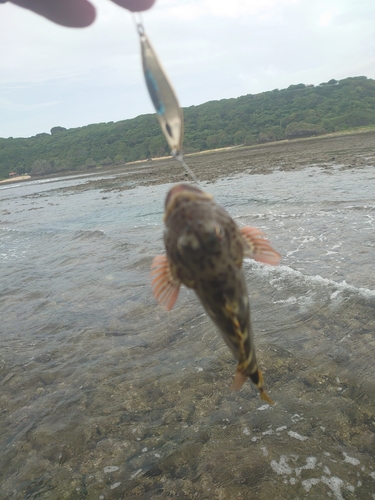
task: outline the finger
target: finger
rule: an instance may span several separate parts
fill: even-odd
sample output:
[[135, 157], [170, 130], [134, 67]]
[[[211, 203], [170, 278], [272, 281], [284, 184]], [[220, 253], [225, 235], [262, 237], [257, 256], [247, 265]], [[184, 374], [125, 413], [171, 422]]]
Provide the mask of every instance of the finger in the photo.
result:
[[152, 7], [156, 0], [111, 0], [115, 3], [133, 12], [137, 12], [146, 10]]
[[96, 14], [94, 6], [86, 0], [13, 0], [9, 0], [13, 3], [19, 6], [30, 10], [58, 24], [69, 27], [75, 27], [79, 28], [89, 26], [95, 20]]

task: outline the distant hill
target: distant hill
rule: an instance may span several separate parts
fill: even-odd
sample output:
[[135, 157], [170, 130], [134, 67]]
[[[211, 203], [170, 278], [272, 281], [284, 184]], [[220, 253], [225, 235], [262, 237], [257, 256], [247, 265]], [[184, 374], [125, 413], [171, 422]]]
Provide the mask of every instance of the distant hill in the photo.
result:
[[[348, 78], [338, 81], [333, 79], [317, 86], [301, 84], [291, 85], [286, 89], [208, 102], [198, 106], [192, 106], [184, 109], [185, 123], [184, 152], [191, 152], [242, 144], [252, 144], [311, 136], [366, 126], [375, 126], [375, 80], [362, 76]], [[0, 138], [0, 178], [5, 178], [12, 172], [42, 175], [60, 171], [93, 168], [99, 165], [115, 165], [169, 154], [168, 146], [161, 132], [155, 115], [143, 115], [136, 118], [117, 122], [94, 124], [79, 128], [68, 129], [58, 126], [51, 128], [51, 134], [42, 133], [30, 138]]]

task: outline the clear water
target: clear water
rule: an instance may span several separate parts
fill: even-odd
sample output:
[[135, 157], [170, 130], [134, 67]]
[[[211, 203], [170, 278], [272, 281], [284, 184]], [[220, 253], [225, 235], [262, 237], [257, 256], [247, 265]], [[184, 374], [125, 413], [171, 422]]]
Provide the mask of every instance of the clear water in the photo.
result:
[[284, 256], [280, 267], [266, 267], [248, 260], [245, 264], [258, 354], [268, 391], [276, 403], [272, 408], [262, 403], [250, 383], [238, 394], [228, 390], [236, 367], [232, 357], [191, 290], [183, 290], [173, 311], [167, 315], [154, 301], [149, 283], [149, 267], [154, 255], [162, 253], [162, 210], [169, 184], [112, 191], [98, 188], [75, 190], [94, 177], [61, 178], [0, 187], [0, 453], [0, 498], [84, 499], [151, 498], [279, 499], [304, 498], [375, 499], [375, 233], [375, 172], [373, 167], [341, 171], [339, 164], [328, 173], [314, 166], [295, 172], [277, 172], [267, 175], [241, 175], [204, 185], [241, 225], [250, 224], [263, 228], [275, 248]]

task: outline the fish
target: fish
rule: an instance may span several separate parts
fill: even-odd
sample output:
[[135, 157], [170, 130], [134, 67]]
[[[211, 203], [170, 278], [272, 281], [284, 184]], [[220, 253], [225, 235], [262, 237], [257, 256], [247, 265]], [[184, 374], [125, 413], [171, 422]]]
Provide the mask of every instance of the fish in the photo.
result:
[[274, 404], [264, 389], [263, 376], [256, 359], [248, 293], [243, 266], [243, 260], [246, 256], [264, 264], [277, 265], [281, 257], [279, 253], [273, 249], [261, 230], [252, 226], [239, 227], [224, 208], [216, 203], [212, 195], [203, 191], [195, 185], [182, 183], [172, 187], [167, 194], [165, 201], [164, 224], [164, 243], [167, 254], [156, 256], [153, 260], [151, 267], [151, 283], [154, 295], [158, 303], [168, 312], [172, 309], [178, 297], [181, 284], [194, 290], [203, 307], [219, 330], [224, 340], [238, 363], [231, 389], [239, 390], [249, 377], [260, 392], [260, 398], [270, 404]]

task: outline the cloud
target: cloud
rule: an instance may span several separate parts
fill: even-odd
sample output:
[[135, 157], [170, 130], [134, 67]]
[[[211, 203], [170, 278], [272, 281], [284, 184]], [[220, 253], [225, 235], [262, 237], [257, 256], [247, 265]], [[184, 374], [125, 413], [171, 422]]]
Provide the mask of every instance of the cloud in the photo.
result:
[[184, 21], [188, 21], [195, 20], [199, 18], [205, 18], [208, 24], [212, 18], [218, 17], [231, 18], [235, 19], [245, 15], [260, 15], [269, 14], [276, 9], [278, 9], [284, 5], [291, 5], [298, 4], [300, 0], [206, 0], [194, 0], [182, 2], [177, 2], [173, 0], [159, 0], [158, 7], [160, 7], [160, 14], [168, 10], [168, 15]]
[[318, 23], [322, 26], [326, 26], [330, 25], [334, 16], [338, 14], [338, 10], [336, 8], [332, 8], [325, 11], [320, 15]]
[[0, 109], [10, 111], [21, 111], [23, 112], [33, 110], [39, 110], [42, 108], [53, 106], [59, 103], [59, 101], [40, 102], [31, 104], [22, 104], [18, 102], [12, 102], [11, 100], [0, 98]]
[[[213, 100], [286, 87], [293, 83], [318, 83], [360, 74], [375, 78], [375, 1], [358, 0], [355, 4], [350, 0], [158, 0], [155, 8], [142, 14], [146, 30], [178, 94], [182, 105], [187, 106]], [[94, 0], [98, 13], [97, 20], [90, 28], [72, 29], [60, 27], [27, 11], [8, 4], [0, 4], [0, 98], [25, 110], [12, 117], [0, 114], [0, 135], [24, 135], [47, 131], [54, 125], [70, 127], [96, 122], [114, 121], [154, 111], [145, 87], [141, 66], [139, 40], [131, 14], [107, 0]], [[43, 102], [52, 103], [37, 111], [32, 108]]]

